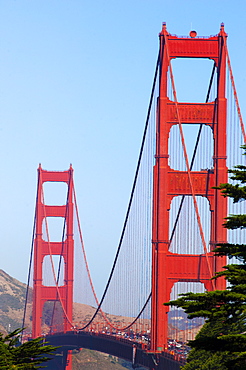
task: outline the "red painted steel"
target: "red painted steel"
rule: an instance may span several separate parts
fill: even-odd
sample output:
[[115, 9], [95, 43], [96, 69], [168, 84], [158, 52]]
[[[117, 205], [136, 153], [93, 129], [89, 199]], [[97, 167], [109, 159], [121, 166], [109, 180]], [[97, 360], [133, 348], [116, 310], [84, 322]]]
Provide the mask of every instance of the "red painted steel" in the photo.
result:
[[[227, 238], [227, 231], [222, 225], [224, 219], [227, 215], [227, 200], [221, 196], [219, 190], [210, 188], [228, 181], [226, 162], [226, 114], [227, 104], [225, 96], [226, 62], [226, 50], [225, 46], [226, 36], [223, 24], [218, 35], [211, 37], [178, 37], [169, 34], [164, 23], [160, 36], [160, 82], [157, 121], [156, 162], [154, 168], [153, 224], [152, 239], [152, 316], [151, 351], [163, 351], [167, 345], [168, 335], [168, 308], [162, 304], [169, 301], [171, 290], [174, 284], [180, 281], [191, 282], [200, 282], [204, 284], [206, 289], [210, 291], [214, 288], [210, 280], [211, 274], [221, 270], [226, 263], [226, 259], [221, 257], [214, 257], [211, 252], [200, 255], [177, 254], [169, 252], [169, 212], [172, 199], [176, 196], [183, 195], [203, 196], [207, 198], [210, 206], [211, 226], [210, 249], [213, 250], [215, 243], [226, 242]], [[216, 101], [211, 103], [181, 103], [170, 101], [167, 95], [168, 71], [171, 59], [176, 57], [195, 58], [208, 58], [215, 61], [217, 69], [217, 94]], [[213, 155], [214, 167], [212, 171], [179, 171], [171, 169], [168, 164], [169, 153], [168, 142], [171, 127], [179, 123], [199, 124], [204, 123], [212, 128], [214, 143], [214, 151]], [[225, 289], [225, 279], [217, 279], [215, 283], [215, 289]]]
[[[33, 307], [32, 334], [33, 338], [41, 336], [42, 313], [45, 302], [50, 301], [56, 301], [60, 303], [65, 312], [63, 314], [63, 327], [65, 332], [71, 329], [73, 301], [73, 282], [74, 260], [73, 220], [73, 213], [74, 209], [73, 198], [73, 171], [72, 167], [67, 171], [60, 172], [46, 171], [39, 166], [38, 171], [38, 186], [36, 210], [35, 230], [36, 230], [34, 245], [33, 298]], [[64, 281], [63, 285], [47, 286], [43, 286], [43, 273], [42, 269], [44, 257], [54, 255], [62, 256], [64, 261]], [[43, 184], [46, 182], [65, 182], [68, 186], [67, 204], [62, 206], [50, 205], [45, 205], [43, 199]], [[43, 224], [47, 217], [61, 217], [65, 219], [66, 227], [66, 236], [64, 241], [59, 242], [45, 241], [43, 235]]]

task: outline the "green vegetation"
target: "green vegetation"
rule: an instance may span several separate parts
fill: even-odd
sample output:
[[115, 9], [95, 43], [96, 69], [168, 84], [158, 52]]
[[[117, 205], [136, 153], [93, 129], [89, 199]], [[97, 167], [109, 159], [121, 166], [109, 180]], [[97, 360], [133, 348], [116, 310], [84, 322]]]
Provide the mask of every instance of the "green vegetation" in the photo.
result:
[[14, 369], [22, 370], [31, 369], [37, 369], [43, 367], [39, 365], [49, 360], [51, 355], [53, 354], [57, 347], [54, 347], [43, 342], [43, 338], [39, 338], [20, 344], [20, 340], [19, 340], [22, 329], [18, 329], [5, 336], [0, 333], [0, 366], [1, 370]]
[[[225, 277], [229, 285], [226, 290], [201, 293], [190, 293], [182, 294], [178, 299], [165, 304], [183, 308], [190, 318], [201, 317], [205, 318], [205, 324], [194, 340], [188, 343], [192, 349], [188, 357], [186, 365], [181, 368], [184, 370], [193, 370], [197, 369], [208, 370], [246, 369], [246, 244], [235, 244], [225, 243], [217, 246], [214, 252], [216, 256], [226, 256], [230, 259], [234, 257], [235, 263], [225, 266], [223, 271], [217, 273], [214, 279], [221, 277]], [[231, 179], [236, 181], [236, 184], [221, 184], [219, 188], [223, 196], [232, 198], [234, 203], [246, 200], [246, 166], [240, 165], [229, 171], [231, 175]], [[226, 218], [224, 225], [227, 229], [246, 229], [246, 214], [240, 215], [231, 215]], [[246, 146], [242, 147], [246, 152]]]

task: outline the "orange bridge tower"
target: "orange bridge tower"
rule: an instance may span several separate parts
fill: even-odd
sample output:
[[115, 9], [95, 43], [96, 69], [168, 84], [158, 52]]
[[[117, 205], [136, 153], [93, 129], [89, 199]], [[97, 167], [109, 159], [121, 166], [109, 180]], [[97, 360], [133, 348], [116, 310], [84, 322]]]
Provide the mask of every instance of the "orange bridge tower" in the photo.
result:
[[[34, 254], [33, 281], [33, 319], [32, 336], [35, 338], [42, 334], [42, 319], [44, 306], [46, 302], [52, 302], [53, 306], [59, 306], [60, 310], [60, 323], [61, 331], [67, 331], [71, 329], [72, 318], [73, 296], [74, 245], [73, 234], [73, 211], [74, 207], [73, 200], [73, 170], [71, 165], [69, 171], [57, 172], [43, 170], [39, 165], [38, 172], [38, 183], [36, 209], [35, 226]], [[47, 182], [62, 182], [67, 184], [67, 201], [65, 205], [45, 205], [43, 184]], [[60, 241], [50, 241], [48, 229], [48, 219], [51, 217], [59, 217], [64, 219], [64, 240]], [[49, 285], [45, 285], [43, 264], [46, 257], [50, 261], [53, 283]], [[64, 280], [60, 283], [59, 274], [55, 273], [53, 258], [59, 256], [63, 270], [61, 274]]]
[[[225, 289], [225, 280], [221, 279], [214, 281], [209, 280], [216, 271], [221, 271], [227, 260], [223, 257], [214, 257], [212, 251], [216, 243], [227, 242], [227, 231], [222, 225], [224, 219], [227, 215], [227, 199], [222, 197], [219, 190], [212, 188], [228, 181], [226, 162], [226, 141], [227, 103], [225, 95], [226, 73], [226, 35], [223, 24], [218, 35], [210, 37], [197, 37], [195, 31], [191, 32], [189, 37], [180, 37], [169, 34], [164, 23], [160, 36], [159, 71], [159, 95], [157, 111], [156, 158], [154, 169], [153, 229], [152, 240], [152, 333], [151, 343], [152, 351], [162, 351], [167, 346], [168, 336], [168, 314], [169, 308], [162, 304], [170, 300], [171, 291], [175, 283], [182, 282], [201, 282], [207, 290], [220, 289]], [[203, 103], [179, 103], [177, 99], [172, 72], [171, 61], [175, 58], [207, 58], [213, 60], [217, 76], [216, 96], [214, 101]], [[170, 251], [170, 210], [173, 199], [178, 196], [192, 199], [204, 252], [199, 254], [191, 253], [174, 252]], [[209, 126], [212, 131], [213, 143], [213, 165], [210, 170], [193, 171], [189, 163], [184, 141], [182, 124]], [[169, 162], [170, 143], [169, 139], [171, 128], [178, 124], [180, 137], [183, 147], [183, 153], [186, 165], [186, 170], [182, 171], [171, 168]], [[210, 221], [210, 241], [206, 245], [202, 231], [202, 226], [197, 201], [199, 197], [205, 197], [209, 203], [208, 217]], [[172, 101], [168, 96], [168, 84], [171, 80], [173, 95]]]

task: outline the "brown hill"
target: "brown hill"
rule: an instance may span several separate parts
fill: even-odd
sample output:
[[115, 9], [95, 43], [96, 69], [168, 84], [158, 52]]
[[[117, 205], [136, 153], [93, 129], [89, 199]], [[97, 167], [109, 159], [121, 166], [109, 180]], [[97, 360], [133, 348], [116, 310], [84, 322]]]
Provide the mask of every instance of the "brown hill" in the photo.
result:
[[26, 289], [26, 285], [13, 278], [4, 271], [0, 269], [0, 330], [4, 332], [13, 330], [17, 328], [22, 327], [23, 313], [23, 309], [25, 302]]

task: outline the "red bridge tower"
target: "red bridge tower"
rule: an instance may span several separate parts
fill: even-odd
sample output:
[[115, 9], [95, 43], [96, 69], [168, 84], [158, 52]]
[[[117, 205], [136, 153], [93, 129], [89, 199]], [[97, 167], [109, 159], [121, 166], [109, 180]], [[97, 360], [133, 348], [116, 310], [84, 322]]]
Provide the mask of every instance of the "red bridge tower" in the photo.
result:
[[[42, 323], [43, 309], [45, 302], [49, 301], [58, 302], [62, 309], [63, 321], [63, 332], [71, 329], [73, 301], [73, 282], [74, 252], [73, 229], [73, 170], [71, 166], [68, 171], [58, 172], [45, 171], [39, 165], [38, 172], [38, 185], [35, 224], [35, 229], [36, 233], [34, 243], [33, 301], [32, 336], [35, 338], [42, 335], [41, 329]], [[43, 265], [45, 256], [50, 256], [51, 259], [54, 255], [63, 257], [64, 265], [64, 281], [61, 285], [54, 281], [52, 286], [44, 286]], [[67, 201], [66, 205], [44, 205], [43, 184], [46, 182], [64, 182], [68, 185]], [[66, 234], [64, 240], [60, 242], [56, 242], [44, 239], [43, 235], [48, 217], [60, 217], [64, 218]]]
[[[227, 105], [225, 95], [226, 67], [226, 54], [225, 45], [227, 36], [222, 25], [220, 32], [217, 36], [205, 38], [196, 37], [195, 31], [190, 37], [179, 37], [168, 34], [165, 23], [160, 34], [160, 81], [157, 122], [156, 162], [154, 168], [153, 232], [152, 263], [152, 334], [151, 343], [153, 351], [162, 351], [167, 344], [168, 334], [168, 308], [162, 304], [169, 301], [172, 287], [178, 282], [202, 282], [207, 290], [225, 289], [225, 280], [219, 279], [212, 283], [210, 278], [216, 271], [220, 271], [226, 263], [226, 258], [214, 257], [211, 251], [216, 243], [227, 241], [227, 231], [222, 225], [224, 219], [227, 215], [227, 200], [220, 195], [220, 191], [211, 188], [228, 181], [226, 162], [226, 137]], [[197, 196], [205, 197], [209, 200], [211, 225], [210, 232], [210, 252], [202, 254], [182, 254], [169, 252], [170, 242], [169, 229], [170, 217], [169, 213], [172, 199], [179, 195], [192, 196], [195, 204]], [[217, 69], [217, 97], [213, 103], [178, 103], [174, 88], [174, 101], [169, 100], [167, 93], [168, 69], [170, 72], [170, 61], [174, 58], [208, 58], [214, 61]], [[169, 167], [169, 135], [172, 126], [184, 123], [209, 125], [212, 130], [214, 148], [213, 153], [213, 171], [191, 171], [188, 165], [187, 171], [178, 171]], [[174, 185], [178, 182], [179, 186]]]

